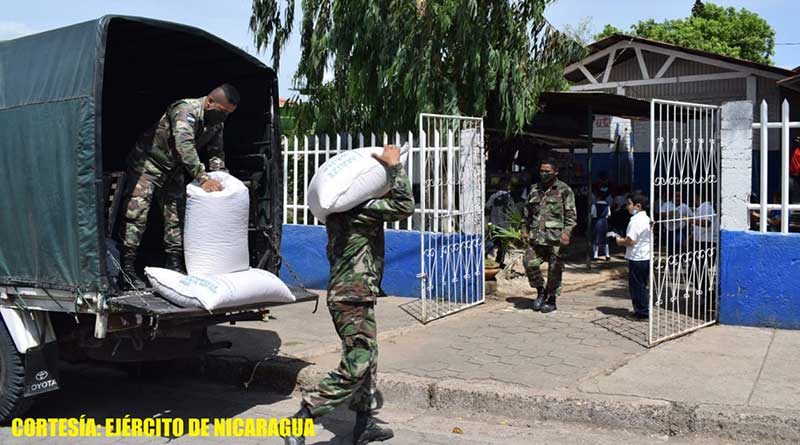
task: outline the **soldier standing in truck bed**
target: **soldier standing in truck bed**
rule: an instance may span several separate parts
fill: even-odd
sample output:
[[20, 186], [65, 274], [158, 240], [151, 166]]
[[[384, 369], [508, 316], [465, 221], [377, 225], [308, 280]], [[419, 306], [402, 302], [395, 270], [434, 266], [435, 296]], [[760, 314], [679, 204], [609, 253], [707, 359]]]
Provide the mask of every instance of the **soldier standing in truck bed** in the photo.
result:
[[[576, 210], [574, 193], [568, 185], [557, 179], [558, 167], [553, 159], [544, 159], [539, 166], [540, 182], [532, 185], [525, 207], [526, 235], [529, 245], [524, 256], [524, 266], [530, 285], [537, 290], [537, 297], [533, 305], [533, 310], [547, 313], [556, 310], [556, 299], [560, 295], [563, 266], [562, 249], [570, 243], [571, 234], [576, 224]], [[548, 262], [548, 276], [546, 285], [540, 268], [543, 262]]]
[[142, 136], [128, 158], [128, 173], [126, 181], [126, 193], [127, 205], [122, 238], [120, 286], [124, 289], [145, 287], [144, 281], [137, 274], [134, 265], [147, 221], [153, 198], [157, 198], [164, 220], [164, 247], [166, 255], [165, 267], [182, 272], [183, 243], [182, 238], [182, 218], [181, 211], [185, 197], [185, 172], [207, 192], [220, 191], [222, 186], [219, 182], [210, 178], [198, 154], [198, 150], [207, 150], [211, 172], [224, 169], [223, 133], [224, 119], [237, 108], [240, 99], [238, 91], [230, 84], [223, 84], [204, 97], [178, 100], [169, 106], [154, 129]]

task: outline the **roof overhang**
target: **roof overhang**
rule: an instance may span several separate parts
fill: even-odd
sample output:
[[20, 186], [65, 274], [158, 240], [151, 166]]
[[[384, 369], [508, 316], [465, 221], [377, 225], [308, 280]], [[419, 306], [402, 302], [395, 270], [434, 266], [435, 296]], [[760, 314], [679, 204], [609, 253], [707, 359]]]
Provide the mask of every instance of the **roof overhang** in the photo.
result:
[[[593, 90], [619, 87], [674, 83], [681, 83], [719, 79], [741, 78], [755, 76], [777, 80], [783, 79], [796, 73], [790, 70], [720, 55], [639, 37], [615, 34], [588, 46], [589, 56], [566, 67], [564, 73], [566, 79], [573, 83], [588, 81], [585, 85], [575, 85], [572, 90]], [[678, 59], [714, 66], [725, 72], [704, 75], [671, 77], [667, 76], [668, 71], [673, 62]], [[632, 58], [638, 59], [642, 75], [641, 79], [608, 82], [612, 66]], [[641, 52], [649, 52], [659, 54], [667, 58], [656, 72], [649, 72]]]
[[650, 119], [650, 102], [643, 100], [615, 94], [592, 92], [546, 92], [539, 97], [543, 113], [552, 112], [581, 113], [585, 114], [589, 112], [596, 115], [609, 115], [631, 119]]
[[787, 88], [795, 91], [800, 92], [800, 74], [796, 74], [796, 75], [788, 77], [782, 80], [776, 83], [781, 87]]

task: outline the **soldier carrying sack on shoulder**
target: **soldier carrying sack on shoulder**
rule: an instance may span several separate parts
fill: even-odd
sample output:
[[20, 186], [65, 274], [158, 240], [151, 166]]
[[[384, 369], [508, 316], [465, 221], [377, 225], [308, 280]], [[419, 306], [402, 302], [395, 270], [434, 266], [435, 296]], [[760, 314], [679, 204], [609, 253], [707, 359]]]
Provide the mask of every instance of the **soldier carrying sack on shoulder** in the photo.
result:
[[[384, 223], [402, 220], [412, 215], [414, 208], [412, 189], [407, 175], [400, 161], [399, 147], [388, 145], [380, 156], [373, 156], [388, 169], [391, 191], [381, 199], [372, 199], [349, 211], [328, 215], [326, 222], [328, 241], [327, 250], [330, 268], [327, 303], [335, 329], [342, 341], [342, 357], [339, 367], [328, 374], [313, 391], [304, 392], [301, 408], [293, 417], [303, 419], [316, 418], [329, 413], [337, 406], [348, 401], [350, 408], [356, 412], [353, 440], [355, 445], [364, 445], [371, 442], [389, 440], [394, 434], [390, 429], [379, 427], [373, 415], [377, 408], [376, 393], [377, 359], [378, 355], [375, 310], [376, 298], [381, 294], [380, 285], [384, 263]], [[306, 444], [303, 435], [286, 438], [286, 443], [292, 445]]]

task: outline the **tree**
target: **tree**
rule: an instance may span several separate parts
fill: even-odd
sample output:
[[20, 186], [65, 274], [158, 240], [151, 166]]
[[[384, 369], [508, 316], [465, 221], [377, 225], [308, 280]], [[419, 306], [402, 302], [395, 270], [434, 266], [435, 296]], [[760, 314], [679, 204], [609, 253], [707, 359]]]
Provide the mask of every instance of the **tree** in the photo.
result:
[[[301, 57], [294, 76], [295, 86], [308, 96], [312, 106], [305, 109], [313, 113], [316, 130], [358, 130], [413, 129], [419, 112], [454, 113], [487, 117], [487, 125], [496, 125], [510, 133], [518, 131], [536, 114], [540, 92], [564, 89], [563, 67], [583, 54], [583, 47], [551, 27], [543, 17], [545, 7], [554, 0], [422, 0], [410, 1], [342, 0], [302, 0]], [[295, 0], [254, 0], [250, 25], [258, 51], [271, 47], [274, 66], [278, 66], [282, 49], [292, 30]], [[333, 80], [324, 81], [327, 72]]]
[[695, 2], [692, 8], [691, 13], [692, 11], [692, 16], [701, 16], [704, 12], [705, 7], [704, 3], [700, 0], [695, 0]]
[[[684, 19], [657, 21], [651, 19], [640, 21], [631, 27], [632, 35], [677, 45], [764, 64], [772, 64], [771, 56], [774, 55], [775, 39], [774, 29], [763, 18], [748, 10], [722, 7], [714, 4], [696, 1], [692, 9], [692, 15]], [[612, 25], [608, 25], [597, 37], [601, 38], [613, 34], [610, 30], [618, 31]]]
[[594, 36], [594, 41], [601, 40], [615, 34], [625, 34], [621, 29], [617, 28], [610, 24], [606, 24], [602, 31]]
[[573, 25], [568, 24], [564, 26], [562, 32], [572, 39], [585, 46], [591, 43], [590, 38], [591, 34], [591, 25], [592, 19], [588, 16], [581, 19], [577, 24]]

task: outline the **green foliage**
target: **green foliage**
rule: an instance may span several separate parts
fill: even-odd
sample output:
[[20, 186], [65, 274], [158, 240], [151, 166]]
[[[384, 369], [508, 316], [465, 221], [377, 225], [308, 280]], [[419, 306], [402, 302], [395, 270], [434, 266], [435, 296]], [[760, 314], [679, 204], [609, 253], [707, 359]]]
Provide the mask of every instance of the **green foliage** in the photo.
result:
[[[772, 64], [771, 56], [774, 55], [775, 39], [775, 32], [768, 22], [755, 13], [745, 9], [727, 8], [713, 4], [697, 1], [692, 9], [692, 15], [684, 19], [668, 20], [657, 22], [653, 19], [643, 20], [630, 27], [632, 35], [746, 60], [764, 64]], [[603, 31], [596, 38], [605, 37], [617, 31], [613, 26], [607, 24]]]
[[695, 0], [695, 2], [691, 10], [692, 16], [699, 16], [703, 14], [704, 12], [705, 6], [702, 0]]
[[[543, 15], [545, 7], [554, 0], [423, 0], [409, 1], [343, 0], [302, 0], [301, 58], [294, 77], [295, 86], [308, 96], [311, 106], [303, 110], [307, 117], [298, 122], [313, 121], [317, 131], [367, 131], [389, 129], [414, 129], [418, 112], [429, 112], [484, 116], [488, 127], [504, 128], [508, 134], [518, 131], [535, 116], [540, 92], [566, 88], [563, 67], [584, 54], [583, 46], [548, 25]], [[254, 0], [250, 27], [259, 51], [271, 46], [274, 65], [279, 65], [281, 51], [292, 30], [295, 0]], [[326, 81], [326, 72], [333, 80]]]
[[508, 228], [503, 228], [489, 223], [489, 234], [492, 239], [501, 241], [506, 249], [521, 249], [525, 247], [525, 242], [523, 234], [524, 222], [524, 216], [520, 209], [516, 208], [506, 213], [507, 223]]
[[564, 26], [562, 32], [572, 39], [578, 42], [582, 45], [585, 46], [591, 43], [591, 17], [587, 16], [582, 18], [574, 25], [568, 24]]
[[601, 40], [612, 35], [617, 34], [625, 34], [625, 32], [620, 29], [613, 26], [614, 25], [606, 24], [602, 31], [594, 36], [595, 41]]

